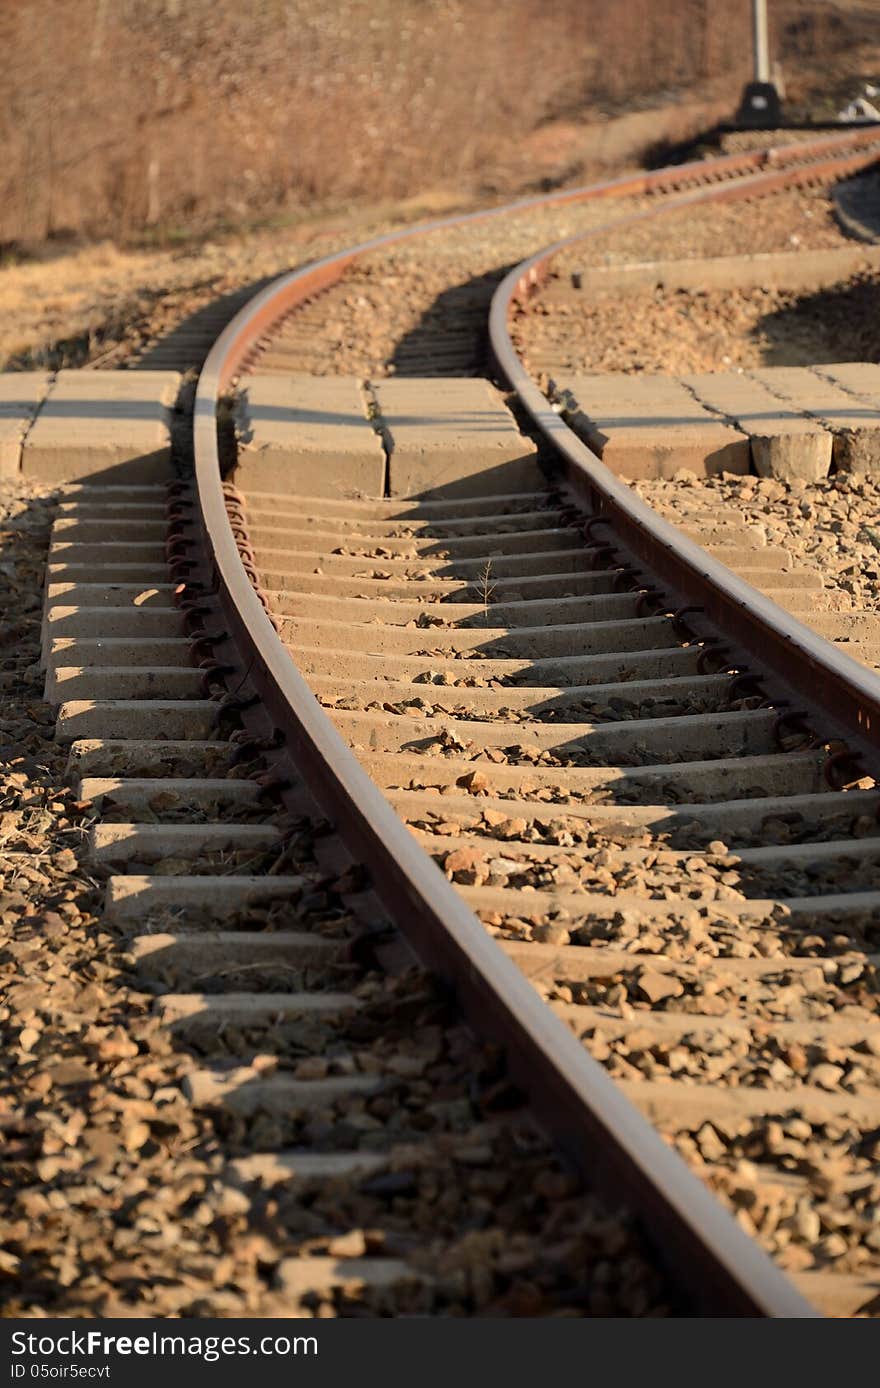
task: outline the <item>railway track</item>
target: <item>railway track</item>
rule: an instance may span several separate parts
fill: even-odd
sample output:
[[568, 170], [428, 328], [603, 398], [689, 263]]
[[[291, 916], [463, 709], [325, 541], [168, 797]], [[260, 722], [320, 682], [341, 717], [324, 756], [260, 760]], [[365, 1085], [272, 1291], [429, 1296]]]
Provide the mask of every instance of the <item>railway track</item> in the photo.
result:
[[[161, 489], [74, 491], [62, 506], [50, 559], [45, 641], [48, 689], [82, 800], [95, 806], [91, 851], [107, 878], [107, 911], [157, 992], [158, 1013], [197, 1057], [186, 1090], [228, 1133], [233, 1172], [289, 1229], [289, 1253], [276, 1271], [273, 1294], [288, 1313], [651, 1314], [692, 1306], [717, 1314], [870, 1314], [878, 1292], [873, 1135], [879, 1115], [872, 923], [877, 909], [876, 681], [755, 594], [748, 561], [728, 570], [743, 536], [718, 530], [707, 553], [659, 521], [587, 453], [525, 376], [506, 334], [510, 304], [544, 268], [537, 258], [494, 283], [490, 343], [525, 428], [516, 484], [439, 486], [429, 470], [411, 495], [360, 497], [270, 489], [221, 479], [216, 420], [231, 390], [302, 364], [300, 304], [315, 305], [357, 261], [360, 249], [284, 278], [242, 309], [207, 356], [194, 405], [195, 478]], [[622, 181], [592, 197], [665, 195], [622, 216], [830, 179], [877, 157], [871, 132]], [[410, 950], [449, 986], [480, 1044], [414, 963]], [[428, 366], [437, 338], [430, 333], [400, 374]], [[585, 1176], [593, 1196], [572, 1189], [554, 1149]], [[475, 326], [441, 360], [460, 371]], [[383, 430], [381, 390], [363, 410]]]

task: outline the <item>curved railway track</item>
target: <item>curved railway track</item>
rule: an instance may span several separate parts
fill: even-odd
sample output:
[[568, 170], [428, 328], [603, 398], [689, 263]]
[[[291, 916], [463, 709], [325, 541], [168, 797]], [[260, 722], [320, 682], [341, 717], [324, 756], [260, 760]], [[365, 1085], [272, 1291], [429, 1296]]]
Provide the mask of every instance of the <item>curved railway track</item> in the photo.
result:
[[[352, 1286], [373, 1312], [499, 1306], [515, 1314], [644, 1314], [687, 1305], [715, 1315], [869, 1314], [878, 1293], [873, 1146], [880, 1110], [872, 946], [878, 896], [877, 678], [802, 627], [724, 565], [739, 537], [717, 533], [711, 553], [658, 519], [567, 428], [522, 369], [507, 332], [511, 305], [539, 279], [557, 245], [511, 270], [493, 293], [490, 348], [543, 463], [528, 487], [366, 499], [271, 493], [221, 480], [227, 399], [248, 373], [284, 366], [277, 349], [302, 312], [376, 246], [545, 206], [535, 203], [397, 234], [283, 277], [240, 310], [206, 357], [194, 404], [195, 478], [158, 493], [82, 490], [62, 512], [50, 572], [49, 685], [83, 798], [95, 803], [94, 856], [109, 868], [108, 911], [155, 982], [160, 1012], [203, 1057], [188, 1088], [246, 1148], [235, 1173], [280, 1203], [306, 1184], [315, 1219], [275, 1279], [284, 1306], [345, 1311]], [[615, 221], [838, 178], [877, 157], [876, 132], [667, 170], [564, 196], [582, 201], [664, 194]], [[443, 1258], [456, 1217], [472, 1230], [501, 1189], [512, 1258], [492, 1251], [493, 1293], [476, 1296], [478, 1256], [457, 1284]], [[471, 1204], [409, 1230], [414, 1189], [462, 1181]], [[409, 948], [444, 983], [485, 1045], [469, 1040], [410, 963]], [[599, 1197], [571, 1192], [533, 1121]], [[609, 1214], [596, 1198], [625, 1206], [616, 1248]], [[431, 1043], [407, 1055], [408, 1028], [425, 1028]], [[352, 1235], [354, 1189], [369, 1208]], [[430, 340], [410, 357], [410, 370], [430, 360]], [[150, 870], [173, 854], [177, 871]]]

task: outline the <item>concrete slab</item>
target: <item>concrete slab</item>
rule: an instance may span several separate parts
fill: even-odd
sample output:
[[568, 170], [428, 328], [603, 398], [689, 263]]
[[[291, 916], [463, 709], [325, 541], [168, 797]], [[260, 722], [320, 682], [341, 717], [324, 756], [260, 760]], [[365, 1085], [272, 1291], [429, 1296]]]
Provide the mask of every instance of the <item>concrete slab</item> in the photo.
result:
[[835, 364], [819, 364], [812, 368], [817, 374], [829, 380], [846, 391], [874, 401], [880, 401], [880, 364], [869, 362], [847, 362]]
[[538, 488], [542, 479], [537, 467], [537, 451], [533, 443], [520, 432], [501, 395], [483, 378], [413, 378], [386, 378], [373, 384], [381, 426], [389, 453], [389, 496], [400, 497], [416, 495], [438, 498], [511, 493]]
[[880, 365], [866, 361], [816, 366], [812, 368], [816, 374], [838, 386], [851, 396], [857, 408], [868, 407], [868, 419], [859, 426], [859, 439], [855, 441], [841, 439], [836, 445], [835, 458], [839, 467], [856, 472], [880, 473], [880, 451], [876, 429], [880, 416]]
[[764, 385], [779, 399], [792, 404], [809, 416], [820, 422], [833, 433], [832, 457], [836, 469], [880, 475], [880, 400], [872, 406], [866, 398], [848, 392], [829, 375], [842, 368], [825, 366], [820, 368], [771, 368], [751, 370], [745, 374]]
[[251, 494], [258, 492], [289, 494], [299, 492], [315, 496], [339, 498], [349, 496], [381, 497], [384, 493], [385, 457], [381, 439], [369, 421], [367, 403], [358, 380], [352, 377], [317, 377], [288, 372], [247, 377], [241, 387], [234, 417], [238, 446], [235, 478]]
[[747, 473], [750, 465], [749, 438], [700, 404], [681, 382], [671, 377], [612, 374], [603, 375], [560, 375], [553, 383], [554, 396], [561, 402], [567, 422], [614, 473], [629, 478], [670, 478], [681, 468], [704, 476], [722, 472]]
[[798, 478], [812, 483], [828, 475], [831, 464], [833, 436], [820, 421], [806, 415], [793, 404], [785, 404], [760, 381], [739, 372], [694, 375], [683, 377], [684, 383], [705, 406], [723, 416], [750, 439], [752, 463], [755, 471], [761, 476], [790, 480]]
[[100, 478], [111, 483], [157, 483], [172, 476], [171, 419], [181, 380], [178, 372], [61, 370], [57, 376], [35, 422], [26, 437], [22, 453], [22, 472], [27, 476], [53, 482]]
[[571, 303], [579, 293], [593, 297], [603, 294], [634, 294], [657, 288], [705, 292], [717, 289], [778, 289], [813, 290], [838, 283], [857, 273], [871, 271], [880, 264], [880, 246], [854, 245], [827, 250], [803, 250], [739, 256], [663, 260], [616, 266], [586, 266], [556, 280], [551, 280], [541, 294], [542, 303]]
[[50, 389], [52, 378], [49, 372], [0, 372], [0, 476], [15, 476], [20, 472], [22, 446], [25, 435]]

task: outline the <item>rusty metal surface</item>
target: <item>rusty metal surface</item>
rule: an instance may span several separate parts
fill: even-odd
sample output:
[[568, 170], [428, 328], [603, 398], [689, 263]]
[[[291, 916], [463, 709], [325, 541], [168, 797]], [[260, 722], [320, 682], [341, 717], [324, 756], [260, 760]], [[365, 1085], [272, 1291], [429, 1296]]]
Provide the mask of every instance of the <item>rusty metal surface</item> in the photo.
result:
[[[279, 280], [263, 292], [229, 324], [209, 356], [199, 380], [194, 417], [197, 495], [203, 532], [221, 604], [252, 681], [312, 789], [355, 852], [369, 865], [376, 892], [422, 959], [453, 987], [473, 1026], [505, 1044], [512, 1074], [524, 1087], [549, 1133], [572, 1157], [590, 1183], [615, 1194], [637, 1212], [696, 1308], [707, 1314], [811, 1317], [816, 1313], [629, 1102], [490, 937], [441, 872], [417, 844], [324, 713], [278, 637], [246, 572], [230, 525], [220, 476], [216, 418], [217, 402], [261, 337], [291, 308], [338, 279], [356, 255], [411, 236], [509, 212], [510, 208], [434, 222], [376, 239]], [[659, 576], [690, 578], [710, 561], [701, 552], [680, 554], [680, 536], [658, 519], [629, 513], [621, 484], [576, 440], [529, 380], [522, 381], [525, 403], [597, 497], [618, 511], [634, 550], [654, 557]], [[707, 180], [710, 170], [703, 164], [634, 178], [514, 205], [515, 210], [587, 196], [613, 196]], [[537, 257], [505, 282], [505, 296], [497, 300], [495, 322], [499, 359], [505, 364], [506, 312], [516, 292], [535, 282], [543, 258]], [[766, 154], [718, 161], [730, 173], [768, 163]], [[866, 142], [867, 131], [821, 141], [823, 148], [858, 147]], [[718, 572], [719, 622], [729, 616]], [[514, 376], [523, 371], [515, 359], [506, 361]], [[733, 577], [723, 569], [724, 586]]]

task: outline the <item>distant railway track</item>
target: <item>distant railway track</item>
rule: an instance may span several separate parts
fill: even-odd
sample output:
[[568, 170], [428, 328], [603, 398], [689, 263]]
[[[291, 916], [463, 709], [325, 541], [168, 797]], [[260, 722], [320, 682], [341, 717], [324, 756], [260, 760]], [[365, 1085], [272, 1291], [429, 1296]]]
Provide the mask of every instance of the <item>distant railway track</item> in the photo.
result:
[[[547, 483], [438, 491], [346, 499], [223, 481], [218, 433], [230, 393], [263, 369], [283, 369], [277, 350], [297, 315], [375, 248], [548, 205], [535, 202], [393, 234], [291, 274], [262, 290], [226, 327], [204, 362], [192, 415], [196, 474], [170, 492], [83, 493], [69, 502], [50, 573], [73, 614], [47, 649], [50, 687], [83, 793], [97, 807], [94, 854], [109, 867], [108, 911], [136, 933], [133, 952], [156, 979], [161, 1012], [207, 1059], [189, 1080], [192, 1101], [232, 1115], [279, 1114], [286, 1144], [241, 1157], [238, 1176], [263, 1183], [351, 1181], [379, 1204], [394, 1192], [392, 1138], [413, 1142], [425, 1096], [392, 1049], [407, 1024], [446, 1028], [437, 1053], [451, 1096], [471, 1110], [431, 1158], [438, 1181], [458, 1148], [503, 1160], [513, 1187], [553, 1167], [545, 1145], [509, 1134], [533, 1119], [599, 1196], [622, 1204], [653, 1250], [633, 1241], [629, 1271], [607, 1273], [615, 1296], [590, 1303], [590, 1257], [579, 1289], [570, 1248], [544, 1271], [551, 1303], [608, 1314], [684, 1305], [712, 1314], [776, 1316], [870, 1312], [880, 1286], [872, 1243], [871, 1141], [880, 1116], [873, 981], [880, 839], [875, 833], [878, 679], [792, 620], [724, 564], [739, 536], [713, 535], [716, 557], [659, 520], [574, 437], [525, 373], [508, 337], [508, 313], [543, 273], [554, 247], [516, 266], [495, 288], [489, 325], [490, 350], [553, 475]], [[877, 132], [859, 132], [647, 174], [553, 198], [553, 202], [664, 195], [627, 219], [715, 199], [742, 198], [841, 177], [878, 157]], [[380, 1309], [427, 1305], [442, 1276], [411, 1239], [375, 1249], [362, 1239], [340, 1252], [291, 1258], [279, 1286], [292, 1305], [360, 1286]], [[527, 1107], [493, 1107], [500, 1073], [480, 1050], [478, 1096], [469, 1089], [453, 1021], [420, 995], [410, 1000], [399, 947], [375, 925], [388, 922], [450, 990], [472, 1028], [503, 1051]], [[167, 877], [147, 868], [172, 853], [193, 870]], [[430, 375], [430, 341], [408, 366]], [[792, 1244], [818, 1250], [808, 1265], [785, 1252]], [[250, 1063], [275, 1045], [278, 1068]], [[518, 1210], [511, 1231], [536, 1230]], [[315, 835], [321, 812], [336, 832]], [[706, 1183], [670, 1148], [677, 1142]]]

